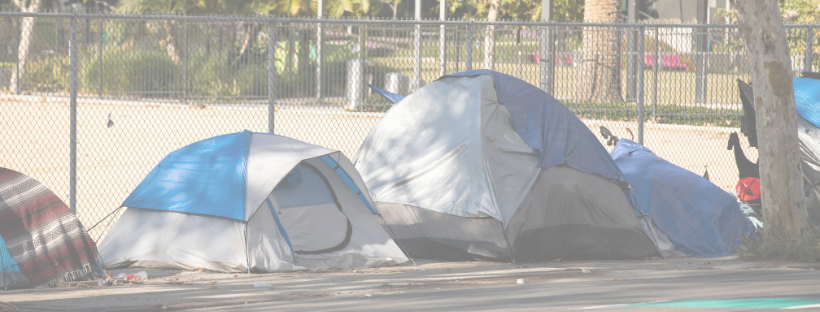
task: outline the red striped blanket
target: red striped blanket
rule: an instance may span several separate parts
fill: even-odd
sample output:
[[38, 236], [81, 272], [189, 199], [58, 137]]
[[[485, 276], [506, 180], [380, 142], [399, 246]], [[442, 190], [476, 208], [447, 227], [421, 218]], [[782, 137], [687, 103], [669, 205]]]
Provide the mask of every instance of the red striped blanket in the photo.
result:
[[33, 287], [50, 287], [61, 281], [83, 280], [87, 277], [104, 274], [97, 264], [97, 247], [78, 220], [58, 197], [39, 182], [21, 173], [0, 167], [0, 235], [5, 239], [8, 250]]

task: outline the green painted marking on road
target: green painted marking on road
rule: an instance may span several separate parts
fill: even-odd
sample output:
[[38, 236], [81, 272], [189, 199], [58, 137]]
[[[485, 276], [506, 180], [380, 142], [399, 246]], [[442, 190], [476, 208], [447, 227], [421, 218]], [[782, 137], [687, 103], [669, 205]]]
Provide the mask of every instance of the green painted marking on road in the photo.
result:
[[608, 306], [606, 308], [637, 307], [673, 307], [696, 308], [724, 308], [769, 309], [774, 309], [795, 308], [803, 306], [815, 306], [820, 305], [820, 299], [800, 299], [778, 298], [747, 298], [743, 299], [718, 299], [696, 300], [669, 301], [635, 304]]

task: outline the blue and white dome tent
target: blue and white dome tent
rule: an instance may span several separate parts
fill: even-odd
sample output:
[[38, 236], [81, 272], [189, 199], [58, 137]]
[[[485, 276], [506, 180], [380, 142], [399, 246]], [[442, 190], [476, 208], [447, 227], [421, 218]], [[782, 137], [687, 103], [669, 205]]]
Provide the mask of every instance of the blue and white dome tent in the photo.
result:
[[351, 163], [342, 153], [278, 135], [246, 131], [201, 140], [170, 153], [149, 173], [122, 205], [126, 210], [100, 246], [100, 255], [108, 269], [129, 268], [204, 269], [225, 272], [268, 272], [336, 267], [345, 269], [389, 265], [405, 262], [407, 258], [378, 222], [371, 198], [360, 176]]

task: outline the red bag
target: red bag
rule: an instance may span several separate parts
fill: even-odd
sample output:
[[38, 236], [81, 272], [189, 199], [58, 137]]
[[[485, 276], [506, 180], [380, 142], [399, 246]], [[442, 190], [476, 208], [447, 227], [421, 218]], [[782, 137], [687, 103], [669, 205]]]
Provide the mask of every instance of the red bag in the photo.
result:
[[736, 191], [737, 197], [741, 200], [745, 202], [753, 201], [759, 199], [761, 194], [760, 187], [760, 181], [758, 178], [748, 177], [739, 180], [736, 186]]

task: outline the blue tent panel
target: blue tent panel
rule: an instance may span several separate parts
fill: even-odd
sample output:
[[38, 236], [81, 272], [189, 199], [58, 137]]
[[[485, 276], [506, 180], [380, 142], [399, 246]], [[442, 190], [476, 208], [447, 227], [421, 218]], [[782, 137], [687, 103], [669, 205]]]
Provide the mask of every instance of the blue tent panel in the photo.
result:
[[709, 257], [717, 257], [730, 255], [754, 229], [750, 221], [743, 215], [735, 198], [731, 195], [702, 177], [687, 170], [679, 167], [657, 156], [648, 148], [626, 139], [620, 139], [611, 154], [632, 187], [641, 211], [655, 222], [657, 226], [669, 236], [678, 251], [690, 256]]
[[242, 132], [217, 136], [197, 142], [179, 149], [169, 154], [150, 172], [125, 201], [123, 205], [129, 207], [176, 211], [217, 216], [241, 220], [245, 221], [246, 170], [250, 141], [253, 134], [247, 130]]
[[383, 97], [394, 104], [399, 102], [404, 99], [404, 96], [402, 96], [398, 94], [392, 93], [383, 89], [376, 87], [372, 85], [368, 84], [368, 86], [374, 90]]
[[347, 173], [343, 171], [341, 167], [329, 156], [326, 155], [321, 157], [321, 158], [329, 167], [333, 169], [342, 181], [355, 193], [356, 193], [360, 200], [365, 204], [372, 214], [378, 214], [372, 206], [367, 200], [363, 193], [356, 185], [348, 175]]
[[13, 258], [7, 248], [4, 238], [0, 235], [0, 268], [2, 268], [2, 273], [17, 272], [21, 272], [17, 262]]
[[472, 70], [449, 75], [441, 78], [452, 77], [488, 75], [493, 77], [498, 100], [511, 114], [515, 130], [528, 146], [540, 151], [540, 167], [550, 167], [565, 165], [580, 171], [600, 176], [609, 180], [623, 181], [623, 175], [606, 150], [591, 131], [576, 115], [550, 95], [533, 85], [512, 76], [488, 70]]
[[266, 202], [271, 213], [274, 219], [278, 229], [280, 233], [283, 237], [288, 245], [289, 249], [290, 249], [293, 256], [293, 260], [295, 264], [295, 253], [293, 249], [292, 245], [286, 230], [284, 228], [272, 203], [269, 198], [266, 198]]
[[808, 78], [793, 78], [795, 101], [798, 114], [820, 128], [820, 80]]

